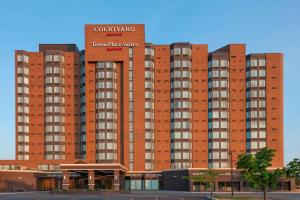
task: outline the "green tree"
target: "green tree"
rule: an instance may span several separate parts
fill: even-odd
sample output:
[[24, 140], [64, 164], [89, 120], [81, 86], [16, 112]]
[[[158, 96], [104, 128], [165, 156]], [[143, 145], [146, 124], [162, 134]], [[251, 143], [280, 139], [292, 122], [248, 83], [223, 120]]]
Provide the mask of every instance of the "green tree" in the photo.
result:
[[218, 175], [219, 175], [222, 173], [211, 170], [200, 170], [198, 175], [191, 176], [187, 177], [183, 177], [190, 180], [193, 182], [207, 183], [205, 184], [207, 184], [209, 191], [210, 189], [211, 199], [213, 198], [213, 192]]
[[267, 198], [267, 194], [268, 188], [270, 186], [274, 187], [276, 184], [279, 178], [284, 175], [284, 170], [280, 169], [272, 170], [274, 171], [268, 170], [266, 168], [271, 167], [271, 163], [275, 154], [275, 150], [267, 148], [264, 148], [260, 150], [260, 151], [253, 155], [254, 154], [247, 154], [249, 153], [239, 155], [238, 157], [237, 166], [238, 169], [241, 169], [241, 175], [245, 180], [249, 182], [251, 186], [257, 189], [261, 189], [263, 190], [264, 200], [268, 199]]
[[286, 166], [284, 170], [285, 170], [285, 173], [288, 178], [295, 178], [300, 177], [300, 160], [298, 159], [294, 159], [293, 161], [289, 162]]

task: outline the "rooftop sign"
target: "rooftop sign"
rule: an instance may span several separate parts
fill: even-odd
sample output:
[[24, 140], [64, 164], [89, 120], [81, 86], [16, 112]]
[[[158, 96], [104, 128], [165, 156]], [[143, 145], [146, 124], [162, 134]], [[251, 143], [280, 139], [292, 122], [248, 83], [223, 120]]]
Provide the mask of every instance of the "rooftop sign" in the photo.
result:
[[96, 32], [133, 32], [135, 31], [135, 27], [127, 26], [122, 27], [124, 26], [97, 26], [93, 28], [93, 31]]

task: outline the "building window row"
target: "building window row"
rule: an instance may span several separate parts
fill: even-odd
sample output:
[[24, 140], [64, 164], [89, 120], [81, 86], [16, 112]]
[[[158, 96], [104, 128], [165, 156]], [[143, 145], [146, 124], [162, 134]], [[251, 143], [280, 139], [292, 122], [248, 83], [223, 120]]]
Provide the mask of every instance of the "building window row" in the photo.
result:
[[64, 70], [63, 66], [51, 66], [47, 65], [45, 68], [45, 74], [48, 76], [52, 74], [55, 74], [56, 76], [58, 75], [62, 75], [60, 76], [64, 75]]
[[17, 74], [20, 75], [29, 75], [29, 68], [25, 66], [18, 66], [17, 69]]
[[214, 59], [208, 62], [208, 66], [209, 68], [220, 67], [228, 67], [229, 65], [229, 64], [228, 60], [220, 59], [222, 60]]
[[64, 56], [58, 55], [45, 55], [45, 61], [48, 62], [64, 62]]
[[175, 61], [171, 61], [171, 69], [176, 68], [190, 68], [192, 63], [191, 62], [190, 60], [173, 60]]
[[266, 60], [264, 59], [257, 59], [251, 58], [253, 59], [247, 60], [247, 64], [246, 62], [247, 67], [259, 67], [257, 66], [261, 67], [266, 66]]
[[28, 63], [29, 61], [29, 57], [26, 55], [17, 55], [17, 62], [23, 62]]
[[172, 55], [177, 56], [177, 55], [190, 56], [191, 54], [191, 48], [189, 47], [181, 47], [183, 48], [177, 47], [175, 47], [171, 49], [171, 55], [174, 56]]
[[174, 77], [174, 79], [179, 78], [186, 78], [190, 79], [192, 78], [192, 74], [191, 71], [181, 70], [173, 70], [175, 71], [171, 71], [171, 76], [172, 80]]

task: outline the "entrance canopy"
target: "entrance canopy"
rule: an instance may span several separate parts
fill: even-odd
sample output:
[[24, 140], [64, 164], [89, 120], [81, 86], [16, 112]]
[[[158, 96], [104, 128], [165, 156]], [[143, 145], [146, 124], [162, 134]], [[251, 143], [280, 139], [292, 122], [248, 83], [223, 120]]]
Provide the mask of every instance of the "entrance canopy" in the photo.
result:
[[86, 187], [90, 190], [99, 189], [109, 189], [118, 191], [123, 187], [125, 179], [125, 175], [127, 170], [123, 165], [114, 163], [110, 164], [98, 164], [78, 163], [73, 164], [61, 164], [59, 169], [63, 172], [62, 182], [62, 186], [63, 190], [67, 190], [76, 188], [80, 187], [82, 188]]
[[108, 171], [111, 171], [118, 170], [125, 173], [127, 170], [128, 169], [124, 166], [120, 164], [113, 164], [115, 163], [109, 164], [88, 164], [84, 163], [86, 164], [60, 164], [60, 170], [65, 171], [63, 170], [73, 171], [90, 170]]

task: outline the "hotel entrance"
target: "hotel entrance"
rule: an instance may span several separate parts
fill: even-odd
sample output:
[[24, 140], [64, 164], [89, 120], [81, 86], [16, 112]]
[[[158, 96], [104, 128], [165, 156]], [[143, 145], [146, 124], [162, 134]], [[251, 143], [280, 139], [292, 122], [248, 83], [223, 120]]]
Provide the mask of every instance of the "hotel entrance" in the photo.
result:
[[70, 187], [69, 185], [70, 190], [87, 190], [88, 188], [88, 172], [86, 171], [70, 171], [69, 174], [70, 178], [69, 176], [70, 182]]
[[113, 190], [114, 173], [109, 171], [100, 171], [96, 170], [95, 173], [95, 190]]
[[41, 174], [37, 175], [36, 179], [37, 183], [37, 187], [36, 189], [40, 191], [47, 191], [60, 190], [61, 188], [62, 181], [62, 177], [61, 173], [57, 173], [53, 174]]
[[125, 184], [125, 175], [126, 169], [123, 165], [117, 164], [62, 164], [60, 167], [63, 173], [62, 176], [62, 190], [92, 190], [113, 191], [118, 191], [123, 189]]

